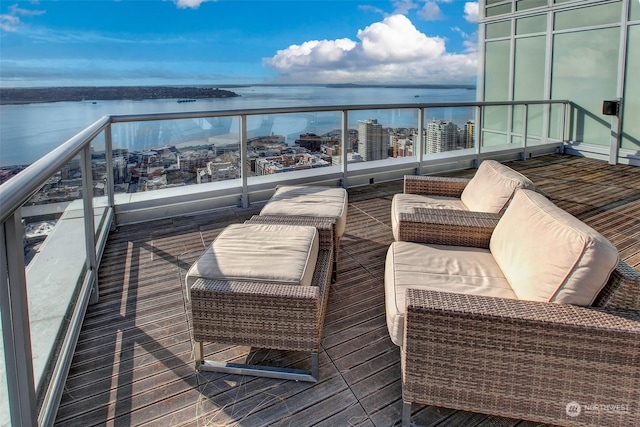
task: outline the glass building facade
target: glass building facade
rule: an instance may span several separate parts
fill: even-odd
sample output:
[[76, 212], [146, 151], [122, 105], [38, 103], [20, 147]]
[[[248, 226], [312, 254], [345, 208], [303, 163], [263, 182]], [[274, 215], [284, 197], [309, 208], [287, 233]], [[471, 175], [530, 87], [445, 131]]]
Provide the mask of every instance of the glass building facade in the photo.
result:
[[[513, 101], [566, 99], [574, 104], [564, 117], [568, 126], [568, 151], [595, 158], [607, 159], [611, 163], [640, 165], [640, 92], [640, 0], [485, 0], [480, 2], [479, 48], [481, 61], [478, 82], [478, 99], [482, 101], [514, 100]], [[514, 107], [501, 106], [486, 110], [482, 122], [482, 137], [486, 146], [500, 146], [521, 143], [525, 134], [529, 145], [544, 144], [549, 138], [557, 138], [563, 126], [558, 121], [562, 115], [552, 114], [549, 106], [531, 105]], [[614, 101], [618, 105], [617, 114], [604, 114], [604, 101]]]

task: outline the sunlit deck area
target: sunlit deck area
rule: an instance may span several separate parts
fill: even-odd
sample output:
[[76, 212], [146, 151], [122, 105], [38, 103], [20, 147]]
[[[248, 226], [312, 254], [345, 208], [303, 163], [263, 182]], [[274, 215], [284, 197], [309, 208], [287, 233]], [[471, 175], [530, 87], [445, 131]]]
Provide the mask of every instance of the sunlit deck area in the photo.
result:
[[[350, 189], [347, 227], [340, 249], [338, 280], [331, 287], [320, 360], [320, 381], [316, 384], [195, 371], [184, 282], [186, 271], [227, 224], [240, 223], [259, 212], [262, 205], [253, 205], [249, 209], [229, 208], [195, 216], [181, 217], [120, 227], [111, 233], [99, 269], [100, 301], [88, 308], [56, 420], [57, 425], [255, 426], [266, 425], [303, 426], [392, 426], [400, 423], [402, 408], [399, 349], [390, 341], [385, 321], [383, 278], [385, 253], [393, 240], [390, 222], [391, 196], [402, 191], [401, 180]], [[599, 231], [618, 248], [621, 258], [636, 269], [640, 269], [640, 168], [563, 155], [550, 155], [507, 164], [526, 175], [555, 203]], [[432, 407], [415, 408], [414, 421], [429, 426], [532, 426], [540, 424]], [[306, 354], [251, 351], [252, 359], [265, 358], [276, 364], [306, 367], [310, 359]], [[251, 349], [210, 344], [205, 351], [217, 359], [242, 361]], [[473, 169], [449, 175], [472, 176]]]

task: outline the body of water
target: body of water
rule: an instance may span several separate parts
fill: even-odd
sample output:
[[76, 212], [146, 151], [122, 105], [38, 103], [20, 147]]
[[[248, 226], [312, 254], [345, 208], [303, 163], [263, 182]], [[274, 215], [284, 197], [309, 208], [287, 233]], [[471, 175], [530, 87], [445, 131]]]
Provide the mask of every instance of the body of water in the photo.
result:
[[[177, 103], [175, 99], [135, 101], [98, 101], [66, 102], [0, 106], [0, 166], [30, 164], [103, 116], [112, 115], [190, 111], [209, 111], [287, 107], [384, 104], [457, 102], [475, 102], [476, 90], [460, 89], [381, 88], [362, 87], [354, 88], [330, 88], [318, 86], [249, 86], [231, 89], [241, 97], [199, 100], [195, 102]], [[184, 120], [113, 125], [113, 147], [140, 150], [169, 145], [191, 144], [195, 140], [220, 144], [237, 142], [237, 119], [216, 119]], [[289, 143], [301, 133], [310, 132], [321, 134], [339, 127], [340, 113], [293, 114], [280, 117], [250, 117], [248, 121], [249, 138], [273, 133], [284, 135]], [[416, 127], [416, 111], [379, 111], [373, 110], [349, 113], [349, 128], [356, 128], [358, 120], [373, 118], [385, 126], [400, 127]], [[473, 117], [473, 108], [435, 109], [427, 111], [426, 121], [434, 119], [455, 121], [459, 126]]]

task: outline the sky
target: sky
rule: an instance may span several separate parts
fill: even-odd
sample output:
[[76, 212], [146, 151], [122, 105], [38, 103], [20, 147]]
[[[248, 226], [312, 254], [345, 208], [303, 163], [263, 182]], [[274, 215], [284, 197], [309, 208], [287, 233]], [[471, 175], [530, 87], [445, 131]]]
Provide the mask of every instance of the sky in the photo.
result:
[[0, 5], [0, 87], [94, 86], [166, 85], [302, 84], [351, 83], [401, 84], [475, 83], [477, 71], [477, 38], [478, 2], [457, 0], [178, 0], [49, 0], [13, 1], [1, 0]]

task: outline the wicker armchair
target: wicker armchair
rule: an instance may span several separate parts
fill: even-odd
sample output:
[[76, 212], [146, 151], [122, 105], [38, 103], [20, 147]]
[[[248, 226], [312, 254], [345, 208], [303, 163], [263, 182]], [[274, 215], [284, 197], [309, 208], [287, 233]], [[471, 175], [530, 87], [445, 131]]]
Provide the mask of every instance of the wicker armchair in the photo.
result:
[[[591, 307], [444, 292], [421, 289], [408, 289], [406, 295], [406, 311], [401, 356], [403, 397], [402, 426], [410, 426], [412, 403], [445, 407], [454, 409], [566, 426], [621, 426], [640, 425], [640, 273], [624, 262], [620, 261]], [[467, 242], [468, 229], [460, 227], [460, 216], [439, 216], [439, 232], [448, 236], [449, 241]], [[489, 222], [481, 220], [474, 244], [488, 249], [491, 235]], [[422, 242], [432, 238], [432, 231], [423, 230], [425, 234], [417, 236]]]
[[[292, 285], [270, 282], [198, 279], [190, 288], [190, 295], [196, 370], [209, 371], [311, 382], [317, 382], [319, 375], [318, 355], [320, 351], [322, 334], [330, 287], [334, 234], [332, 220], [316, 219], [304, 224], [316, 226], [319, 236], [319, 252], [310, 286]], [[211, 342], [260, 348], [307, 352], [311, 353], [310, 369], [306, 370], [221, 362], [204, 359], [203, 342]], [[256, 224], [261, 222], [246, 221]]]
[[[462, 222], [466, 218], [472, 225], [477, 218], [486, 219], [497, 222], [506, 208], [515, 190], [519, 188], [535, 189], [534, 185], [528, 178], [506, 166], [492, 160], [484, 160], [473, 178], [459, 178], [428, 176], [404, 176], [404, 193], [394, 196], [391, 216], [394, 238], [398, 241], [416, 241], [425, 223], [431, 223], [434, 217], [449, 215], [459, 216]], [[441, 244], [451, 244], [444, 239]], [[428, 240], [432, 243], [440, 243], [435, 240]]]

